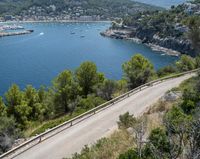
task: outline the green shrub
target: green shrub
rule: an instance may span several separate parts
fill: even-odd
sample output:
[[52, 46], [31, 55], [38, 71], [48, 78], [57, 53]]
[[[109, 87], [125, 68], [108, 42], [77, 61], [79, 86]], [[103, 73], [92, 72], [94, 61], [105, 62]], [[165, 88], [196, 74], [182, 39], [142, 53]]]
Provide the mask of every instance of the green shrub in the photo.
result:
[[170, 65], [168, 66], [166, 66], [158, 70], [157, 73], [158, 77], [161, 77], [172, 74], [177, 73], [177, 70], [174, 66]]
[[182, 55], [179, 61], [176, 62], [176, 65], [179, 71], [184, 72], [182, 71], [187, 71], [195, 69], [195, 60], [191, 57], [186, 55]]
[[139, 158], [136, 151], [132, 149], [129, 150], [123, 154], [120, 154], [118, 159], [139, 159]]

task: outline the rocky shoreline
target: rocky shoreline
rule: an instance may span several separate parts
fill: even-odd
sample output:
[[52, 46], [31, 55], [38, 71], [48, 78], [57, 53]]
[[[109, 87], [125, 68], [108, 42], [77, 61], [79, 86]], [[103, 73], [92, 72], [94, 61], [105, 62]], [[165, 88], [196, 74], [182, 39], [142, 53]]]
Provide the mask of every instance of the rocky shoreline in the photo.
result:
[[161, 46], [150, 43], [146, 44], [148, 46], [154, 51], [158, 52], [162, 52], [167, 55], [172, 56], [177, 56], [177, 57], [181, 55], [181, 53], [177, 51], [170, 49], [162, 47]]
[[0, 32], [0, 37], [10, 36], [14, 36], [19, 35], [29, 34], [33, 32], [33, 30], [23, 30], [25, 31], [13, 32]]
[[[169, 40], [163, 39], [158, 39], [158, 36], [156, 40], [155, 36], [152, 40], [141, 39], [135, 36], [134, 33], [134, 29], [108, 29], [104, 32], [99, 33], [103, 36], [108, 37], [109, 37], [117, 39], [121, 39], [128, 40], [132, 41], [136, 43], [142, 43], [146, 45], [152, 49], [153, 50], [157, 52], [162, 52], [167, 55], [174, 56], [180, 56], [183, 52], [178, 51], [180, 50], [175, 50], [173, 45], [173, 47], [170, 46], [172, 42], [173, 42], [176, 40], [177, 48], [180, 47], [182, 47], [181, 45], [185, 46], [186, 49], [188, 49], [188, 46], [182, 41], [180, 41], [180, 46], [179, 46], [179, 42], [178, 40], [174, 39], [167, 39]], [[169, 43], [165, 43], [166, 40]]]

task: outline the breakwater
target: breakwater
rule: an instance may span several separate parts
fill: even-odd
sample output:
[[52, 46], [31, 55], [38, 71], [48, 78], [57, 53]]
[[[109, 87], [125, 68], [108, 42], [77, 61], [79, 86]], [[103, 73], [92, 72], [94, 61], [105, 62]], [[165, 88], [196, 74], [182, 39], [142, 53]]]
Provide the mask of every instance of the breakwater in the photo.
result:
[[23, 30], [25, 31], [11, 32], [0, 32], [0, 37], [10, 36], [14, 36], [19, 35], [29, 34], [33, 32], [33, 30]]

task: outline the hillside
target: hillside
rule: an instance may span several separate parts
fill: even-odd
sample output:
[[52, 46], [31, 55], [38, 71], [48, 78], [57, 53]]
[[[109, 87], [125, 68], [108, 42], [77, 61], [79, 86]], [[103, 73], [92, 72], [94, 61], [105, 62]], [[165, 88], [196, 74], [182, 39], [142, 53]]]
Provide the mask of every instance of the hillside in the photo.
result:
[[26, 17], [38, 20], [45, 20], [46, 17], [51, 18], [56, 18], [56, 16], [59, 16], [59, 19], [67, 20], [70, 19], [76, 19], [81, 17], [84, 18], [89, 18], [88, 16], [95, 17], [97, 20], [102, 19], [104, 20], [113, 18], [122, 17], [126, 15], [130, 15], [134, 14], [139, 11], [152, 10], [162, 9], [161, 8], [137, 2], [134, 2], [130, 0], [50, 0], [52, 1], [46, 0], [41, 0], [43, 1], [37, 0], [0, 0], [0, 15], [15, 15], [20, 16], [17, 18], [22, 18]]
[[162, 47], [167, 49], [174, 50], [177, 52], [194, 56], [199, 53], [199, 49], [195, 50], [195, 46], [192, 46], [189, 36], [188, 36], [192, 30], [193, 32], [192, 34], [196, 35], [196, 39], [198, 42], [199, 37], [198, 37], [200, 17], [200, 1], [196, 0], [196, 1], [184, 3], [175, 7], [174, 6], [169, 10], [150, 12], [140, 13], [130, 16], [126, 16], [122, 21], [118, 21], [112, 24], [114, 25], [102, 35], [113, 37], [115, 38], [128, 39], [137, 38], [138, 40], [151, 46], [155, 49], [159, 50], [158, 47]]
[[148, 4], [150, 4], [163, 7], [164, 8], [169, 8], [173, 5], [177, 5], [187, 1], [188, 0], [161, 0], [163, 1], [159, 0], [152, 0], [154, 1], [150, 0], [136, 0], [136, 1]]

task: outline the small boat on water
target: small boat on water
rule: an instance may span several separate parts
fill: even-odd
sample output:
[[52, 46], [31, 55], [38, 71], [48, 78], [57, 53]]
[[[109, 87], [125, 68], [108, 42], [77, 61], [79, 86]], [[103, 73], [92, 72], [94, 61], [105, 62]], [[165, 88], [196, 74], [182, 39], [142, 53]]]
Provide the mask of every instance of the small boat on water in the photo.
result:
[[76, 33], [74, 32], [69, 33], [72, 34], [72, 35]]
[[29, 31], [31, 33], [35, 31], [33, 30], [26, 30]]

